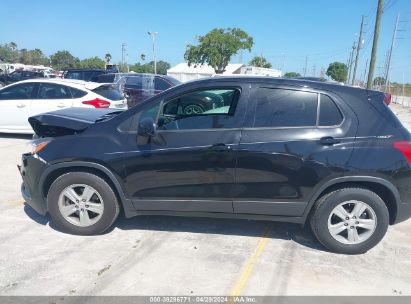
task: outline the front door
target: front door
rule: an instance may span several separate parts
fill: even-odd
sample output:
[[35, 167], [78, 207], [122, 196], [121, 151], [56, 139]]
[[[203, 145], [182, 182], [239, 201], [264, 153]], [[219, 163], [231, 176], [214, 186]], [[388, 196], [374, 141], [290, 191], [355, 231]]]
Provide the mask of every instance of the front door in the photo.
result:
[[28, 122], [28, 118], [30, 115], [30, 107], [33, 96], [35, 96], [37, 88], [36, 84], [32, 82], [23, 83], [12, 85], [0, 91], [0, 128], [5, 132], [31, 132], [32, 130], [30, 125]]
[[345, 166], [351, 154], [357, 127], [357, 122], [353, 120], [354, 115], [343, 115], [351, 111], [338, 97], [314, 90], [283, 87], [255, 86], [250, 97], [249, 108], [239, 147], [237, 170], [237, 182], [235, 190], [234, 209], [236, 213], [284, 216], [302, 216], [317, 185], [326, 180], [343, 175]]
[[138, 120], [148, 116], [156, 117], [157, 125], [157, 133], [147, 142], [135, 134], [130, 135], [130, 148], [135, 151], [128, 153], [126, 163], [126, 190], [137, 210], [191, 211], [202, 212], [233, 212], [232, 205], [232, 198], [235, 181], [236, 152], [238, 148], [248, 95], [248, 87], [242, 87], [237, 84], [227, 83], [223, 86], [220, 84], [206, 88], [186, 90], [165, 98], [160, 102], [148, 104], [139, 114]]

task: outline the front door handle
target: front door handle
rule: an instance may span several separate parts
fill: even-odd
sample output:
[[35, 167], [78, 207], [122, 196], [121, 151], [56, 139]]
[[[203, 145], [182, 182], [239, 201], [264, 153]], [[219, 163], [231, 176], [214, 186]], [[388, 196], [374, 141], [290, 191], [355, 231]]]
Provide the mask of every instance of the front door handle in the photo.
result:
[[18, 109], [19, 108], [23, 108], [26, 107], [26, 104], [22, 103], [21, 103], [17, 104]]
[[319, 143], [322, 145], [329, 146], [340, 143], [342, 141], [339, 139], [337, 139], [333, 137], [324, 137], [320, 139]]
[[57, 106], [57, 107], [62, 108], [66, 107], [67, 106], [63, 103], [59, 103]]

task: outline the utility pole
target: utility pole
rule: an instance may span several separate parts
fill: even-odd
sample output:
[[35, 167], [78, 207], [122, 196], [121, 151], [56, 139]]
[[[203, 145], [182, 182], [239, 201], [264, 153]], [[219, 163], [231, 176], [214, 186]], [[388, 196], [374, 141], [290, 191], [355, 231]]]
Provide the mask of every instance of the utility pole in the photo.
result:
[[[397, 15], [396, 22], [392, 38], [391, 46], [389, 51], [387, 65], [385, 75], [386, 75], [385, 84], [386, 90], [389, 85], [390, 69], [391, 60], [394, 46], [398, 29], [400, 14], [398, 13]], [[389, 89], [388, 90], [389, 92]]]
[[354, 56], [356, 48], [356, 43], [355, 40], [352, 47], [352, 51], [350, 55], [349, 64], [348, 74], [347, 83], [348, 84], [350, 83], [351, 75], [352, 66], [354, 58]]
[[378, 0], [378, 4], [376, 16], [375, 26], [374, 30], [373, 45], [371, 54], [370, 65], [368, 74], [367, 89], [370, 89], [372, 86], [373, 78], [374, 74], [375, 64], [377, 52], [378, 42], [380, 30], [381, 19], [384, 1], [385, 0]]
[[307, 55], [305, 61], [304, 74], [303, 72], [305, 78], [307, 71], [308, 57]]
[[363, 30], [364, 20], [364, 16], [362, 16], [361, 24], [360, 29], [359, 40], [358, 38], [357, 49], [356, 54], [354, 67], [352, 79], [352, 83], [350, 84], [354, 85], [355, 84], [355, 80], [358, 63], [360, 50], [363, 43]]
[[121, 53], [122, 51], [122, 57], [121, 62], [122, 68], [124, 67], [125, 59], [125, 43], [122, 43], [122, 48]]
[[156, 52], [155, 45], [155, 36], [159, 33], [157, 32], [147, 32], [149, 36], [150, 35], [152, 39], [153, 61], [154, 61], [154, 74], [157, 74], [157, 68], [156, 55], [155, 50]]
[[367, 72], [368, 63], [368, 59], [367, 57], [366, 61], [364, 74], [363, 85], [365, 85], [366, 78]]
[[285, 53], [282, 53], [282, 66], [281, 70], [283, 75], [284, 75], [285, 69]]

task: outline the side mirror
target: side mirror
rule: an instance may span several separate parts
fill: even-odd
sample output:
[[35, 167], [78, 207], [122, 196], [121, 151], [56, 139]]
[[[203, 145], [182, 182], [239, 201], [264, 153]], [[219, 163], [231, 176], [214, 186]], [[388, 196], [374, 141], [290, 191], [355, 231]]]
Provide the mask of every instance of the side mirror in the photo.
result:
[[153, 119], [154, 118], [149, 117], [145, 117], [147, 118], [142, 119], [139, 124], [138, 127], [138, 135], [146, 137], [151, 137], [155, 135], [156, 131], [156, 124]]

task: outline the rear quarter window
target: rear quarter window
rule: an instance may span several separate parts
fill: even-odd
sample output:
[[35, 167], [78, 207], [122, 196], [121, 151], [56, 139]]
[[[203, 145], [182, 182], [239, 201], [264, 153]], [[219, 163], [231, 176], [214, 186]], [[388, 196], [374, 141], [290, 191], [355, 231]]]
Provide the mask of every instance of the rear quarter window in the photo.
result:
[[87, 96], [87, 92], [74, 88], [70, 87], [71, 95], [72, 93], [73, 98], [80, 98], [85, 96], [86, 94]]
[[320, 107], [319, 126], [336, 126], [341, 124], [343, 120], [343, 117], [339, 109], [332, 99], [328, 96], [323, 94], [320, 94]]

